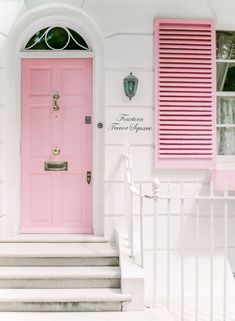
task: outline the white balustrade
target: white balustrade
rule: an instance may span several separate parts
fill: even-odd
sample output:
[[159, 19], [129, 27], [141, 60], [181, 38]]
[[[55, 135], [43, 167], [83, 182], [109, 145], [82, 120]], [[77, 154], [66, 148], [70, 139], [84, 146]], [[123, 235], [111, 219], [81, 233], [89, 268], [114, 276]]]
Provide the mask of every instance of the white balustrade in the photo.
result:
[[[217, 308], [215, 299], [215, 259], [218, 246], [216, 242], [215, 226], [216, 220], [215, 212], [216, 206], [215, 202], [219, 201], [223, 203], [222, 209], [223, 221], [224, 226], [222, 230], [223, 234], [223, 286], [222, 295], [223, 307], [221, 313], [221, 321], [229, 320], [227, 315], [228, 311], [228, 255], [228, 201], [235, 201], [235, 196], [229, 195], [227, 182], [223, 193], [215, 193], [212, 181], [210, 184], [210, 189], [208, 195], [204, 192], [200, 194], [200, 183], [197, 181], [190, 181], [197, 188], [193, 195], [186, 194], [186, 183], [190, 182], [178, 181], [180, 185], [180, 195], [171, 194], [171, 181], [162, 181], [161, 183], [166, 185], [166, 193], [159, 194], [160, 184], [158, 178], [152, 181], [152, 194], [145, 194], [143, 182], [138, 182], [139, 188], [134, 182], [132, 172], [132, 159], [128, 143], [126, 143], [124, 153], [126, 169], [127, 212], [128, 224], [128, 242], [130, 249], [130, 256], [134, 258], [136, 256], [134, 242], [134, 217], [133, 198], [135, 194], [139, 199], [139, 228], [136, 229], [139, 234], [139, 238], [138, 253], [140, 253], [140, 265], [144, 267], [144, 240], [145, 236], [144, 229], [144, 199], [152, 199], [154, 211], [153, 214], [153, 241], [152, 245], [153, 261], [153, 287], [152, 306], [157, 307], [159, 296], [159, 274], [161, 261], [160, 256], [162, 249], [158, 234], [159, 228], [159, 215], [157, 206], [158, 200], [164, 200], [166, 203], [166, 245], [165, 249], [166, 259], [166, 269], [165, 306], [170, 312], [171, 310], [173, 295], [173, 287], [171, 274], [174, 270], [173, 253], [179, 252], [180, 258], [179, 262], [180, 280], [180, 297], [179, 312], [181, 321], [186, 321], [187, 307], [186, 303], [188, 298], [186, 288], [186, 252], [188, 249], [186, 241], [186, 228], [185, 221], [187, 217], [185, 210], [185, 200], [193, 200], [195, 205], [194, 220], [195, 224], [192, 229], [195, 243], [192, 250], [195, 261], [195, 268], [194, 277], [192, 281], [194, 285], [194, 302], [193, 316], [193, 320], [197, 321], [201, 320], [200, 306], [201, 294], [200, 289], [201, 265], [201, 253], [202, 247], [200, 238], [202, 234], [201, 227], [202, 221], [200, 215], [200, 202], [205, 201], [209, 202], [209, 245], [205, 248], [210, 251], [208, 253], [210, 276], [208, 280], [209, 283], [208, 312], [206, 320], [214, 321], [218, 316], [216, 310]], [[179, 249], [171, 248], [171, 233], [175, 230], [172, 222], [171, 203], [173, 200], [180, 200], [180, 244]]]

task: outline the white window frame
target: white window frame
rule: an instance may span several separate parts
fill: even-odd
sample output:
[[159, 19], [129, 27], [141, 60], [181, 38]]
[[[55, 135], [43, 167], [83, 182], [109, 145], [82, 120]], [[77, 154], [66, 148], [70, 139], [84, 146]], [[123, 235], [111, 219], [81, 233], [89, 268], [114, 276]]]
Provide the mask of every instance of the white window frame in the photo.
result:
[[[221, 155], [217, 154], [217, 149], [216, 147], [216, 152], [217, 166], [218, 169], [222, 169], [226, 168], [227, 169], [231, 168], [235, 168], [235, 155]], [[234, 97], [235, 99], [235, 90], [234, 92], [224, 91], [216, 91], [216, 145], [217, 147], [217, 129], [222, 127], [231, 128], [235, 128], [235, 124], [233, 125], [230, 124], [226, 125], [218, 125], [217, 120], [217, 114], [218, 106], [217, 101], [218, 103], [218, 97]], [[235, 63], [235, 59], [216, 59], [216, 63], [221, 63], [219, 62], [228, 63]], [[227, 31], [235, 32], [235, 30], [229, 30], [226, 28], [220, 28], [222, 29], [217, 29], [216, 32], [220, 32]]]

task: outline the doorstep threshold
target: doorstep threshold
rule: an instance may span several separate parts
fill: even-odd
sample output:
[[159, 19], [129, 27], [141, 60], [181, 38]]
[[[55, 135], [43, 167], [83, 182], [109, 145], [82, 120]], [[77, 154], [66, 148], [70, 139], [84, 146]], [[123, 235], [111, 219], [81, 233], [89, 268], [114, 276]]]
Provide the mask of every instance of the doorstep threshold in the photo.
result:
[[14, 236], [10, 236], [0, 237], [0, 243], [13, 243], [17, 242], [22, 243], [39, 243], [43, 242], [48, 243], [102, 243], [106, 243], [107, 239], [102, 236], [97, 236], [90, 234], [19, 234]]

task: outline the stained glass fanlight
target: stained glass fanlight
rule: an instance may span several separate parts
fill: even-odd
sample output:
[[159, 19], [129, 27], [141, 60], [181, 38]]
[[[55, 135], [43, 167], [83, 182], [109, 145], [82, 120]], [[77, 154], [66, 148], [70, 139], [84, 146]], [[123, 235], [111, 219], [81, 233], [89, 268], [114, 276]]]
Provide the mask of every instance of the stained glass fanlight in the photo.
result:
[[81, 35], [71, 29], [66, 27], [56, 26], [50, 26], [39, 31], [34, 34], [30, 39], [27, 44], [25, 48], [27, 50], [85, 50], [89, 51], [90, 49], [88, 45]]

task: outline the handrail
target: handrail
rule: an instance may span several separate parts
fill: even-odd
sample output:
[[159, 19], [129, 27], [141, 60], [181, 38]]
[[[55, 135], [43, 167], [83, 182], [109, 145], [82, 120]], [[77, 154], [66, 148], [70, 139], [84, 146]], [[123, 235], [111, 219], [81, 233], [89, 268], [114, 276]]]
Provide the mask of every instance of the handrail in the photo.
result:
[[132, 177], [132, 160], [131, 155], [129, 151], [129, 145], [126, 145], [125, 148], [127, 148], [126, 152], [124, 153], [126, 166], [126, 177], [129, 187], [133, 194], [135, 194], [135, 195], [143, 198], [154, 199], [158, 199], [159, 197], [159, 188], [158, 190], [159, 184], [159, 180], [158, 178], [154, 178], [152, 183], [154, 187], [153, 189], [153, 193], [152, 195], [148, 194], [144, 194], [136, 188], [137, 187], [133, 184]]
[[[130, 249], [130, 256], [134, 258], [134, 253], [133, 230], [133, 216], [132, 199], [134, 194], [140, 198], [140, 234], [141, 264], [142, 268], [144, 264], [144, 258], [143, 237], [143, 198], [150, 199], [154, 199], [154, 213], [156, 213], [156, 202], [159, 196], [159, 181], [157, 178], [153, 179], [152, 186], [153, 190], [153, 194], [147, 194], [142, 192], [142, 184], [140, 184], [140, 189], [137, 189], [133, 181], [132, 170], [132, 157], [130, 153], [129, 143], [126, 141], [124, 145], [125, 169], [125, 173], [126, 181], [128, 196], [128, 206], [127, 210], [128, 216], [128, 241]], [[157, 224], [154, 224], [154, 235], [157, 234], [155, 229]]]

